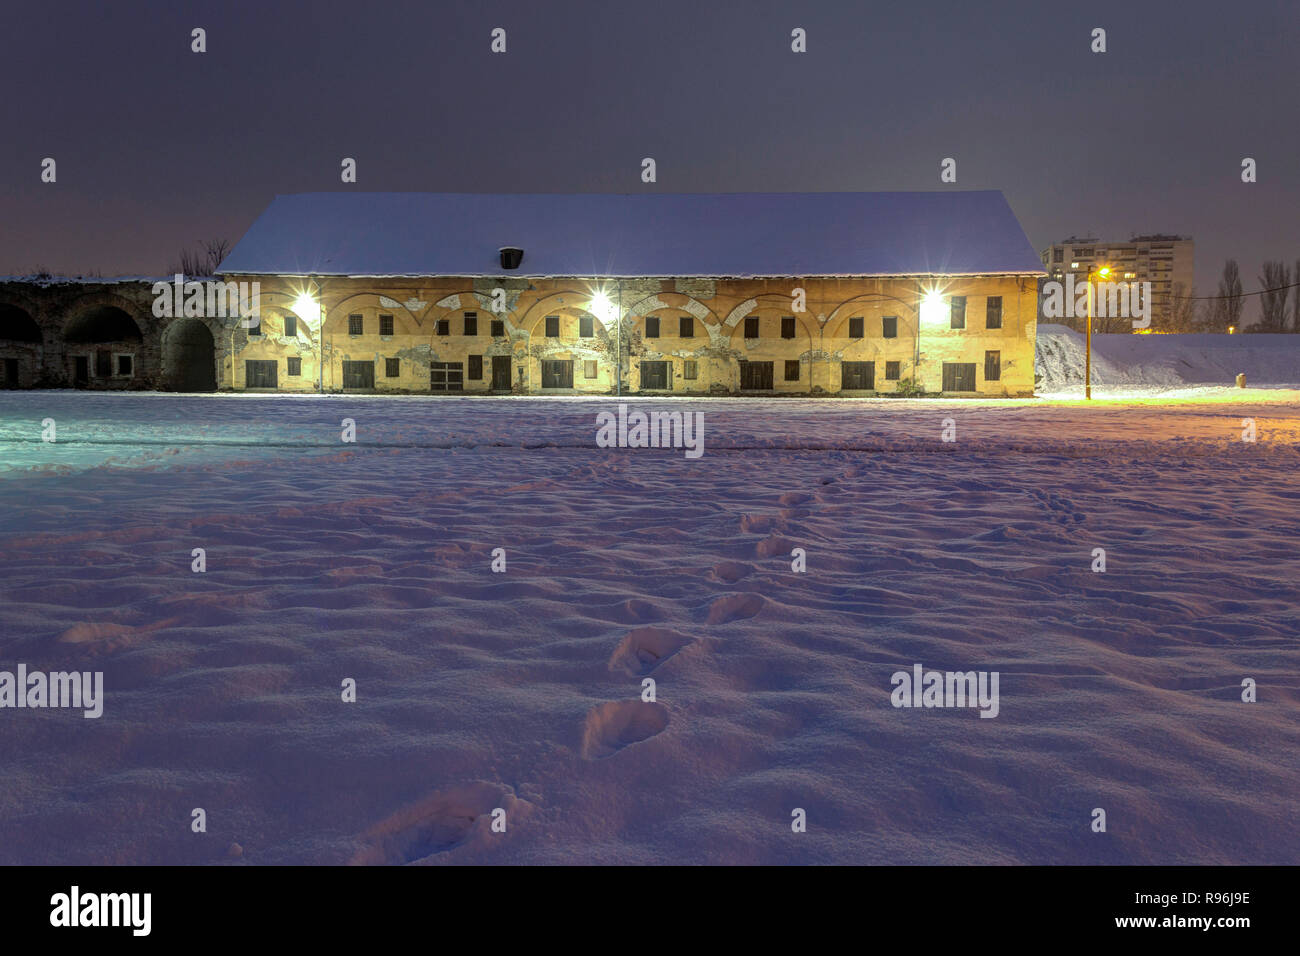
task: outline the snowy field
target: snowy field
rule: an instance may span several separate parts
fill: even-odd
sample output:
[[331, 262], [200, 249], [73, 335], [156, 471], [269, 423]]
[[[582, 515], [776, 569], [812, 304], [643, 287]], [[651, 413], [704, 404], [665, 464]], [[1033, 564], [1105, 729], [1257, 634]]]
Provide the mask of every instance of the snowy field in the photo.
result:
[[[1278, 389], [1101, 389], [1092, 408], [1073, 401], [715, 400], [631, 404], [703, 413], [704, 456], [690, 461], [680, 450], [596, 448], [596, 417], [616, 400], [114, 395], [61, 392], [0, 393], [0, 670], [103, 671], [106, 702], [99, 720], [68, 710], [0, 709], [0, 863], [1192, 863], [1300, 863], [1300, 393]], [[924, 668], [1000, 673], [999, 712], [891, 707], [891, 674]], [[356, 420], [356, 444], [340, 442], [341, 419]], [[1258, 703], [1241, 702], [1243, 678], [1258, 682]], [[190, 832], [192, 809], [206, 810], [207, 833]], [[792, 809], [807, 811], [807, 833], [791, 832]], [[657, 703], [641, 702], [643, 677], [655, 679]], [[191, 571], [192, 548], [206, 549], [206, 572]], [[1096, 807], [1107, 811], [1107, 833], [1090, 831]], [[356, 680], [357, 702], [339, 699], [343, 679]], [[45, 418], [55, 420], [57, 443], [39, 440]], [[807, 572], [791, 570], [793, 548], [806, 550]], [[1107, 572], [1092, 572], [1094, 548], [1106, 549]], [[495, 548], [506, 549], [506, 573], [490, 570]], [[506, 810], [506, 832], [491, 832], [493, 809]], [[1257, 441], [1243, 442], [1243, 419], [1253, 419]]]
[[[1120, 390], [1138, 393], [1151, 393], [1209, 386], [1232, 387], [1238, 373], [1246, 374], [1248, 386], [1271, 388], [1293, 388], [1300, 380], [1300, 335], [1286, 333], [1264, 334], [1094, 334], [1092, 341], [1092, 383], [1109, 388], [1113, 394]], [[1085, 335], [1062, 325], [1039, 324], [1036, 339], [1036, 374], [1041, 378], [1036, 393], [1043, 395], [1078, 394], [1083, 385], [1085, 365]]]

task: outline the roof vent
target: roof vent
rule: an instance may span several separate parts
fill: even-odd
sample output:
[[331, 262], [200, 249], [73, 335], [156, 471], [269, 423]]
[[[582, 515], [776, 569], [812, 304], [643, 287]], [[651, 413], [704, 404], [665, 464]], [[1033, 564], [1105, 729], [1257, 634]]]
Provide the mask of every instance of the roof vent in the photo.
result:
[[524, 254], [522, 249], [513, 247], [503, 247], [499, 249], [501, 268], [510, 270], [517, 269], [520, 265]]

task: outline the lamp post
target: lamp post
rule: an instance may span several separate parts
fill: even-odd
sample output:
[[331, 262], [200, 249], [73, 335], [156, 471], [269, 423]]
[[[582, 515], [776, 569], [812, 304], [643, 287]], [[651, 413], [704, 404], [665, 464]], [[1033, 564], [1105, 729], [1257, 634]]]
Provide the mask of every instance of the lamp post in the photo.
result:
[[1086, 334], [1085, 369], [1085, 400], [1091, 400], [1091, 348], [1092, 322], [1094, 310], [1094, 299], [1093, 276], [1095, 275], [1104, 280], [1109, 279], [1111, 272], [1110, 266], [1103, 266], [1099, 268], [1090, 270], [1087, 277], [1087, 301]]

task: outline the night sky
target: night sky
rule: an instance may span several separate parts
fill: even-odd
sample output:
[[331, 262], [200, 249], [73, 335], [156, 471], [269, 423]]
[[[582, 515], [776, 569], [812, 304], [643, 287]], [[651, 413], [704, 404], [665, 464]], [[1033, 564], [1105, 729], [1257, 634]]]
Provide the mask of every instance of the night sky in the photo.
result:
[[[1300, 4], [1293, 0], [1049, 3], [696, 2], [668, 0], [641, 3], [417, 2], [62, 3], [7, 3], [1, 17], [0, 272], [24, 274], [40, 264], [56, 272], [158, 275], [183, 247], [214, 236], [236, 241], [276, 193], [326, 190], [536, 192], [924, 190], [998, 188], [1005, 192], [1036, 249], [1072, 234], [1124, 239], [1134, 232], [1187, 232], [1196, 239], [1198, 292], [1211, 294], [1225, 256], [1239, 259], [1246, 291], [1256, 290], [1262, 260], [1300, 258]], [[1242, 184], [1239, 166], [1246, 155], [1258, 160], [1258, 183]], [[47, 155], [58, 162], [58, 183], [40, 182], [40, 162]], [[358, 184], [340, 183], [340, 160], [358, 159]], [[940, 184], [939, 163], [957, 159], [957, 186]], [[658, 183], [640, 183], [640, 160], [657, 159]], [[190, 29], [207, 29], [208, 53], [190, 52]], [[1107, 28], [1108, 53], [1091, 53], [1091, 29]], [[489, 52], [492, 28], [507, 29], [507, 53]], [[807, 30], [808, 53], [790, 52], [792, 28]]]

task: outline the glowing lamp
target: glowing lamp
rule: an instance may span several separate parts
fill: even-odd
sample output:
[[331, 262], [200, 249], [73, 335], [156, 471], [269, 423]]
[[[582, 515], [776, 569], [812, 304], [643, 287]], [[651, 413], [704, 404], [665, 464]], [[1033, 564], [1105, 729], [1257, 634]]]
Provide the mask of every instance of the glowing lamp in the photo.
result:
[[605, 292], [599, 291], [592, 295], [589, 307], [589, 311], [603, 322], [608, 322], [616, 318], [618, 310], [616, 306]]
[[305, 322], [314, 327], [319, 323], [320, 313], [319, 306], [315, 299], [304, 291], [294, 300], [292, 311]]
[[944, 322], [947, 316], [943, 296], [936, 290], [930, 290], [923, 296], [920, 307], [920, 317], [922, 324], [940, 324]]

